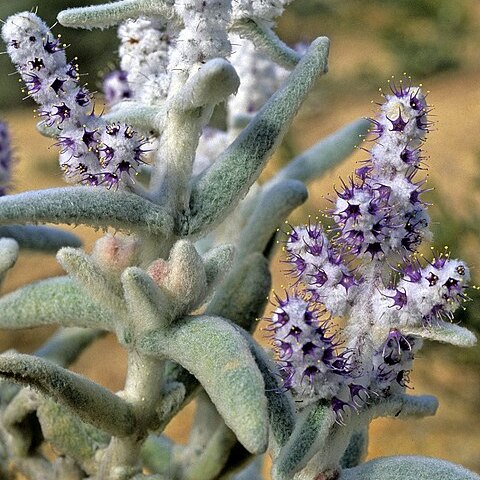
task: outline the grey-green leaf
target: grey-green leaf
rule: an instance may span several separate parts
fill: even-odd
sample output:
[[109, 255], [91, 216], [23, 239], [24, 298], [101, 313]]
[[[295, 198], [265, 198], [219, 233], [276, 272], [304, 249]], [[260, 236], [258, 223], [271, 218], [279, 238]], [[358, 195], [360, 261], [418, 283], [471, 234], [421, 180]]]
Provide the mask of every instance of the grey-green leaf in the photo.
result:
[[432, 458], [416, 456], [395, 456], [379, 458], [370, 461], [351, 469], [344, 470], [338, 480], [444, 480], [479, 480], [480, 476], [477, 474], [468, 470], [461, 466], [443, 460]]
[[235, 20], [232, 27], [233, 31], [239, 34], [243, 38], [249, 39], [255, 46], [272, 60], [285, 68], [290, 70], [296, 66], [301, 59], [301, 54], [288, 46], [283, 42], [279, 38], [274, 32], [271, 27], [267, 22], [263, 22], [259, 19], [242, 18]]
[[[265, 384], [265, 392], [268, 403], [268, 410], [270, 426], [270, 433], [271, 439], [269, 448], [279, 449], [285, 445], [293, 432], [295, 425], [296, 417], [294, 405], [289, 393], [282, 391], [282, 384], [278, 370], [263, 348], [259, 345], [250, 337], [249, 343], [252, 353], [263, 376]], [[248, 333], [246, 337], [248, 340]]]
[[171, 19], [175, 16], [175, 11], [171, 2], [167, 0], [160, 1], [144, 0], [121, 0], [119, 1], [86, 7], [74, 8], [64, 10], [59, 13], [57, 18], [60, 24], [67, 27], [90, 29], [97, 28], [104, 29], [118, 24], [131, 18], [136, 18], [140, 16], [161, 16]]
[[271, 285], [271, 275], [269, 269], [268, 262], [261, 253], [253, 253], [236, 264], [215, 294], [207, 308], [207, 313], [211, 315], [218, 315], [229, 319], [247, 331], [251, 331], [255, 330], [257, 323], [257, 319], [261, 315], [266, 303]]
[[82, 422], [78, 417], [72, 415], [62, 406], [48, 398], [43, 398], [37, 410], [37, 416], [42, 429], [42, 433], [54, 448], [81, 463], [82, 467], [87, 470], [89, 474], [94, 474], [95, 464], [94, 455], [98, 448], [105, 447], [109, 443], [110, 436], [92, 426]]
[[198, 378], [229, 428], [233, 430], [242, 444], [253, 453], [265, 452], [268, 440], [268, 417], [263, 378], [250, 352], [248, 344], [240, 333], [228, 322], [221, 318], [209, 316], [194, 316], [184, 318], [165, 331], [150, 331], [139, 341], [139, 346], [146, 354], [167, 356], [183, 366]]
[[114, 330], [113, 318], [105, 309], [91, 301], [75, 281], [67, 277], [57, 277], [30, 284], [0, 298], [0, 328], [17, 329], [55, 324], [68, 327], [78, 326], [76, 327], [98, 328], [109, 330]]
[[263, 252], [275, 231], [279, 228], [289, 214], [296, 208], [306, 201], [308, 196], [308, 192], [304, 184], [297, 180], [288, 179], [279, 182], [263, 190], [256, 204], [256, 206], [242, 232], [241, 240], [239, 246], [239, 257], [244, 256], [254, 252]]
[[158, 287], [147, 273], [137, 267], [129, 267], [122, 273], [122, 282], [125, 294], [125, 298], [132, 321], [136, 324], [131, 326], [137, 330], [148, 330], [168, 325], [172, 319], [173, 305], [166, 292], [164, 292]]
[[427, 327], [414, 327], [410, 326], [405, 328], [405, 335], [415, 335], [425, 339], [447, 343], [457, 346], [464, 347], [471, 347], [476, 345], [477, 341], [475, 334], [467, 329], [456, 324], [442, 321]]
[[122, 191], [116, 191], [92, 187], [69, 187], [34, 191], [0, 197], [0, 224], [28, 223], [83, 224], [98, 228], [105, 228], [110, 226], [118, 230], [131, 231], [140, 231], [163, 235], [169, 235], [173, 227], [173, 221], [163, 208], [137, 195]]
[[126, 309], [125, 301], [122, 294], [120, 283], [115, 284], [94, 261], [91, 257], [81, 250], [67, 247], [60, 250], [57, 255], [57, 260], [75, 281], [85, 289], [88, 296], [96, 301], [97, 303], [114, 312], [123, 313]]
[[272, 473], [273, 480], [291, 480], [294, 474], [304, 467], [317, 451], [318, 440], [323, 440], [327, 438], [335, 422], [335, 418], [330, 405], [320, 403], [307, 408], [301, 415], [291, 436], [288, 441], [283, 447], [274, 462]]
[[146, 440], [142, 447], [141, 455], [144, 465], [150, 470], [155, 473], [164, 474], [166, 475], [171, 474], [171, 467], [173, 442], [164, 436], [156, 436], [150, 435]]
[[136, 421], [131, 408], [124, 400], [103, 387], [81, 376], [56, 365], [51, 362], [29, 355], [8, 353], [0, 356], [0, 376], [7, 380], [30, 386], [58, 402], [84, 421], [112, 435], [123, 436], [132, 434], [135, 429]]
[[369, 123], [367, 119], [359, 119], [349, 124], [325, 138], [295, 158], [276, 174], [266, 185], [274, 184], [282, 180], [290, 179], [294, 179], [306, 182], [313, 180], [323, 175], [325, 172], [339, 164], [353, 152], [355, 146], [361, 142], [360, 137], [368, 132]]
[[203, 257], [205, 271], [208, 291], [210, 291], [221, 281], [231, 268], [233, 262], [235, 251], [235, 247], [231, 245], [222, 245], [212, 249], [206, 253]]
[[76, 247], [80, 247], [82, 243], [80, 239], [72, 233], [56, 228], [43, 226], [25, 225], [6, 225], [0, 227], [0, 237], [7, 237], [16, 240], [20, 248], [48, 252], [55, 252], [60, 248], [65, 246]]
[[342, 468], [351, 468], [356, 466], [360, 464], [364, 459], [367, 454], [368, 444], [368, 427], [364, 427], [357, 430], [352, 433], [349, 443], [341, 459], [340, 463]]
[[371, 419], [379, 417], [385, 417], [389, 416], [393, 417], [402, 418], [414, 417], [421, 418], [435, 415], [438, 405], [438, 401], [435, 396], [427, 395], [416, 396], [404, 394], [398, 394], [367, 405], [361, 413], [361, 416], [369, 417]]
[[16, 262], [18, 257], [19, 245], [14, 239], [10, 238], [0, 238], [0, 282], [4, 277], [4, 276], [9, 269], [13, 267]]
[[105, 330], [80, 328], [71, 328], [61, 329], [48, 339], [46, 343], [35, 352], [35, 355], [53, 362], [60, 366], [67, 367], [76, 360], [79, 355], [94, 341], [106, 333]]
[[283, 87], [276, 93], [270, 99], [238, 137], [204, 174], [199, 177], [194, 183], [190, 200], [191, 214], [184, 226], [184, 234], [196, 234], [206, 231], [222, 221], [237, 204], [258, 177], [270, 156], [278, 145], [319, 74], [326, 73], [329, 44], [328, 38], [322, 37], [314, 41]]

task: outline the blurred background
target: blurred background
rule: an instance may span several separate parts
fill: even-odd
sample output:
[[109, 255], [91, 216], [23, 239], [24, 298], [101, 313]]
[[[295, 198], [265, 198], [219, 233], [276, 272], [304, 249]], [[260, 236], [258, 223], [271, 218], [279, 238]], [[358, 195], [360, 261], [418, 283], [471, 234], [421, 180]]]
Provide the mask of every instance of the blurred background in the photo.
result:
[[[431, 117], [435, 122], [424, 149], [427, 156], [428, 185], [434, 189], [427, 194], [434, 235], [432, 246], [438, 251], [449, 245], [452, 257], [463, 257], [471, 267], [474, 283], [480, 283], [479, 259], [480, 199], [480, 1], [470, 0], [295, 0], [279, 23], [278, 33], [288, 43], [309, 42], [317, 35], [327, 35], [332, 40], [329, 74], [321, 79], [300, 113], [281, 147], [262, 176], [266, 178], [287, 161], [325, 136], [358, 117], [375, 115], [376, 102], [382, 101], [378, 88], [387, 89], [387, 81], [392, 75], [399, 79], [405, 73], [411, 75], [415, 84], [423, 83], [433, 109]], [[435, 456], [462, 464], [480, 473], [480, 419], [478, 407], [480, 403], [480, 349], [462, 349], [428, 343], [416, 360], [411, 385], [415, 394], [430, 393], [440, 398], [440, 409], [435, 417], [419, 421], [378, 420], [372, 424], [369, 457], [397, 454], [419, 454]], [[12, 131], [16, 162], [12, 192], [64, 185], [52, 142], [36, 133], [32, 101], [22, 101], [18, 79], [6, 55], [0, 57], [0, 118], [8, 122]], [[103, 74], [116, 67], [116, 31], [73, 31], [56, 26], [55, 30], [69, 46], [67, 56], [76, 57], [91, 91], [98, 90]], [[94, 344], [74, 365], [75, 370], [114, 390], [122, 389], [126, 355], [111, 336]], [[310, 198], [303, 208], [295, 212], [289, 220], [292, 224], [305, 222], [308, 215], [316, 216], [328, 203], [325, 197], [333, 192], [333, 186], [352, 172], [357, 162], [366, 158], [367, 153], [359, 150], [346, 162], [310, 186]], [[33, 280], [63, 273], [53, 257], [39, 254], [23, 254], [7, 280], [6, 291]], [[25, 0], [3, 0], [0, 5], [0, 18], [39, 5], [38, 13], [52, 26], [59, 9], [83, 4], [80, 0], [51, 0], [44, 2]], [[15, 348], [23, 353], [36, 349], [54, 329], [46, 328], [14, 332], [0, 332], [0, 349]], [[480, 301], [478, 290], [469, 289], [471, 299], [455, 319], [478, 333], [480, 329]], [[188, 438], [189, 420], [194, 405], [190, 405], [183, 416], [172, 423], [167, 433], [183, 442]], [[79, 226], [75, 231], [83, 238], [87, 252], [100, 233]], [[277, 259], [274, 263], [275, 286], [285, 283]], [[101, 2], [89, 0], [88, 4]]]

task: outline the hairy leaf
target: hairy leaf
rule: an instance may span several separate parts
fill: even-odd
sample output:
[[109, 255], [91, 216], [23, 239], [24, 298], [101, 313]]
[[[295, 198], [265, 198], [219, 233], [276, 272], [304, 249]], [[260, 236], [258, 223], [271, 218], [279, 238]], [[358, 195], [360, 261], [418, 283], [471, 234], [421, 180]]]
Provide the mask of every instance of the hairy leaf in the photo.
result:
[[251, 452], [258, 453], [265, 451], [267, 445], [268, 429], [267, 403], [264, 393], [264, 384], [262, 376], [250, 352], [248, 344], [236, 328], [221, 318], [209, 316], [186, 317], [166, 330], [147, 332], [138, 345], [146, 354], [167, 356], [180, 364], [197, 377], [229, 428], [233, 430], [242, 444]]
[[65, 408], [48, 398], [44, 398], [40, 402], [37, 413], [43, 434], [48, 442], [50, 442], [55, 449], [79, 462], [87, 472], [93, 474], [95, 471], [95, 463], [94, 454], [99, 448], [106, 447], [110, 439], [109, 435], [99, 430], [92, 426], [82, 422], [79, 418], [69, 413]]
[[296, 180], [284, 180], [262, 191], [256, 206], [243, 230], [239, 246], [239, 256], [244, 256], [254, 252], [263, 252], [272, 236], [292, 211], [303, 203], [308, 198], [308, 193], [303, 183]]
[[341, 459], [340, 464], [342, 468], [351, 468], [356, 466], [360, 464], [364, 459], [367, 454], [368, 444], [368, 426], [353, 432], [350, 439], [349, 443]]
[[265, 306], [271, 285], [271, 275], [269, 269], [268, 262], [261, 253], [253, 253], [244, 259], [240, 260], [233, 268], [214, 296], [207, 308], [207, 313], [213, 315], [218, 315], [229, 319], [247, 331], [253, 331], [256, 327], [258, 318], [262, 313]]
[[168, 297], [166, 292], [162, 291], [154, 282], [148, 274], [138, 267], [129, 267], [122, 273], [122, 283], [131, 320], [136, 323], [135, 328], [144, 330], [157, 328], [168, 325], [172, 319], [173, 311], [172, 300]]
[[291, 69], [295, 67], [301, 59], [301, 54], [288, 46], [280, 40], [270, 26], [258, 19], [243, 18], [235, 20], [232, 27], [233, 31], [241, 35], [242, 38], [247, 38], [261, 51], [276, 63], [287, 69]]
[[0, 198], [0, 224], [25, 223], [83, 224], [98, 228], [106, 228], [110, 226], [118, 230], [131, 231], [140, 231], [163, 235], [169, 235], [173, 227], [173, 221], [164, 209], [137, 195], [122, 191], [116, 191], [92, 187], [69, 187], [34, 191], [12, 195], [8, 195]]
[[0, 376], [7, 380], [30, 386], [58, 402], [84, 421], [113, 435], [120, 436], [130, 435], [134, 432], [136, 423], [131, 407], [119, 397], [108, 390], [81, 376], [56, 365], [50, 362], [33, 356], [21, 354], [2, 354], [0, 358]]
[[284, 445], [274, 463], [272, 471], [272, 478], [275, 480], [290, 480], [294, 474], [303, 468], [317, 451], [318, 440], [322, 441], [327, 438], [335, 421], [334, 415], [330, 406], [325, 404], [320, 403], [307, 408], [302, 413], [288, 442]]
[[456, 346], [465, 347], [471, 347], [476, 345], [477, 341], [475, 334], [467, 329], [456, 324], [444, 322], [439, 322], [427, 327], [421, 327], [417, 328], [409, 326], [405, 328], [404, 335], [415, 335], [425, 339], [448, 343]]
[[0, 282], [4, 277], [5, 273], [15, 264], [18, 256], [19, 246], [17, 242], [13, 239], [9, 238], [0, 238]]
[[[279, 449], [285, 445], [292, 434], [295, 426], [296, 417], [295, 410], [291, 396], [282, 390], [282, 384], [280, 375], [274, 363], [270, 359], [261, 346], [256, 343], [252, 338], [249, 342], [252, 354], [263, 376], [265, 384], [265, 393], [267, 398], [271, 440], [269, 448]], [[246, 338], [248, 339], [247, 333]]]
[[319, 74], [326, 73], [329, 42], [327, 38], [322, 37], [314, 41], [307, 52], [281, 89], [273, 95], [250, 123], [220, 157], [194, 182], [190, 202], [191, 214], [185, 226], [183, 234], [197, 234], [205, 231], [220, 223], [237, 204], [258, 177], [270, 156], [278, 145]]
[[82, 243], [80, 239], [72, 233], [52, 227], [27, 225], [8, 225], [0, 226], [0, 237], [7, 237], [16, 240], [21, 248], [49, 252], [55, 252], [60, 248], [65, 246], [76, 247], [80, 247]]
[[76, 328], [71, 328], [61, 329], [48, 339], [46, 343], [35, 352], [35, 355], [53, 362], [60, 366], [67, 367], [74, 362], [81, 353], [94, 341], [107, 333], [103, 330], [96, 329]]
[[221, 281], [231, 268], [233, 262], [235, 251], [235, 247], [232, 245], [222, 245], [212, 249], [203, 256], [204, 267], [206, 276], [207, 286], [210, 291]]
[[66, 247], [60, 250], [57, 255], [57, 260], [62, 266], [95, 301], [106, 308], [114, 312], [124, 312], [126, 308], [120, 285], [113, 284], [111, 280], [93, 260], [91, 257], [81, 250]]
[[104, 29], [118, 24], [126, 20], [143, 16], [162, 16], [171, 20], [174, 20], [175, 12], [172, 3], [167, 0], [163, 1], [147, 0], [121, 0], [112, 3], [108, 3], [87, 7], [75, 8], [64, 10], [59, 13], [57, 18], [60, 24], [67, 27], [91, 29], [96, 28]]
[[16, 329], [29, 328], [44, 325], [56, 324], [67, 327], [76, 327], [99, 328], [114, 331], [114, 324], [111, 315], [101, 307], [90, 300], [85, 294], [82, 288], [74, 281], [67, 277], [57, 277], [30, 284], [0, 298], [0, 328]]
[[395, 456], [379, 458], [370, 461], [351, 469], [344, 470], [340, 475], [339, 480], [433, 480], [479, 480], [480, 476], [473, 472], [469, 471], [461, 466], [442, 460], [433, 458], [414, 456]]
[[349, 124], [320, 141], [309, 149], [293, 159], [290, 163], [278, 172], [266, 185], [270, 185], [286, 179], [294, 179], [307, 182], [319, 177], [339, 164], [353, 152], [355, 146], [361, 141], [359, 137], [366, 134], [370, 123], [364, 119], [359, 119]]

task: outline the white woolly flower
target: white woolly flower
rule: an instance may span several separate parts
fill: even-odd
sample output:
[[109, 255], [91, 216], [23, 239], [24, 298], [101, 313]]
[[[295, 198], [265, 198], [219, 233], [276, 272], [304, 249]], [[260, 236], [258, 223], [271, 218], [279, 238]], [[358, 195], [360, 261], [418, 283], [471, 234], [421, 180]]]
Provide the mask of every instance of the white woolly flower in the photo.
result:
[[233, 52], [230, 59], [241, 80], [240, 86], [235, 96], [230, 97], [228, 104], [230, 118], [233, 119], [236, 115], [253, 114], [259, 110], [266, 102], [278, 89], [287, 76], [289, 72], [273, 62], [265, 55], [258, 51], [250, 40], [246, 40], [232, 34], [231, 39]]

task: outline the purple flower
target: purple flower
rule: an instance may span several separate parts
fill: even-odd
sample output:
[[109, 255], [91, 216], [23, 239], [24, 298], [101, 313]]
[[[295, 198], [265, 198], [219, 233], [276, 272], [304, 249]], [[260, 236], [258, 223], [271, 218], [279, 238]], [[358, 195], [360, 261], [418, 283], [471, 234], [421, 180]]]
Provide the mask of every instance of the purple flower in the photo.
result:
[[0, 121], [0, 197], [6, 194], [9, 184], [11, 176], [12, 154], [11, 150], [10, 137], [7, 125], [3, 122]]

